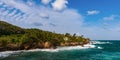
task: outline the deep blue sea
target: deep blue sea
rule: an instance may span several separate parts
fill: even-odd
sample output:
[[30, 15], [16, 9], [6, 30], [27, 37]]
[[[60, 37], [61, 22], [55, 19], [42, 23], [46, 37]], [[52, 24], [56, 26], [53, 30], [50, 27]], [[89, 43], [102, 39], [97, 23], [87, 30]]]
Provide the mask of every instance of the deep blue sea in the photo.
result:
[[92, 48], [82, 48], [80, 50], [78, 46], [77, 49], [75, 49], [73, 48], [72, 50], [72, 47], [68, 49], [64, 49], [64, 47], [62, 51], [62, 49], [58, 51], [50, 50], [52, 51], [34, 51], [24, 52], [12, 53], [7, 55], [7, 51], [6, 53], [0, 53], [0, 60], [120, 60], [120, 41], [118, 40], [106, 40], [102, 41], [98, 40], [100, 41], [94, 41], [94, 44], [92, 44], [96, 47]]

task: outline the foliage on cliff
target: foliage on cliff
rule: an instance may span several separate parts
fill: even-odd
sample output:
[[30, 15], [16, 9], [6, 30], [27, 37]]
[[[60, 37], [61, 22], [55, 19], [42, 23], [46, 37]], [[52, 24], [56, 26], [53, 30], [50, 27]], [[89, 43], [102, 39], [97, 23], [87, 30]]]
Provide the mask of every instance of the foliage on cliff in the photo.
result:
[[89, 43], [90, 39], [89, 41], [89, 38], [85, 38], [82, 36], [76, 36], [76, 34], [70, 35], [69, 33], [63, 34], [54, 33], [54, 32], [45, 31], [38, 29], [24, 29], [13, 25], [3, 21], [0, 21], [0, 50], [16, 50], [20, 49], [19, 50], [23, 49], [27, 49], [42, 48], [47, 48], [59, 46], [63, 46], [78, 45], [83, 45]]

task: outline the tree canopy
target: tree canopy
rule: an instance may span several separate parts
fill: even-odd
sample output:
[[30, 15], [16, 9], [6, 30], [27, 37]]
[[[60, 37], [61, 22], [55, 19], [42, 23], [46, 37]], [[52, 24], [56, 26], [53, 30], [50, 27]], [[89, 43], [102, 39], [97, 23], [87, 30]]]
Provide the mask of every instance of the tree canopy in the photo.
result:
[[[78, 44], [82, 44], [81, 45], [89, 43], [90, 39], [89, 38], [85, 38], [82, 36], [76, 36], [76, 34], [70, 35], [70, 33], [63, 34], [59, 34], [54, 32], [45, 31], [38, 29], [33, 28], [31, 29], [26, 29], [13, 25], [3, 21], [0, 21], [0, 49], [6, 48], [6, 47], [14, 50], [15, 49], [24, 49], [39, 48], [44, 48], [46, 42], [49, 42], [50, 47], [53, 46], [51, 47], [60, 46], [64, 46], [73, 45], [73, 43], [76, 43], [76, 45]], [[65, 40], [66, 39], [68, 40]]]

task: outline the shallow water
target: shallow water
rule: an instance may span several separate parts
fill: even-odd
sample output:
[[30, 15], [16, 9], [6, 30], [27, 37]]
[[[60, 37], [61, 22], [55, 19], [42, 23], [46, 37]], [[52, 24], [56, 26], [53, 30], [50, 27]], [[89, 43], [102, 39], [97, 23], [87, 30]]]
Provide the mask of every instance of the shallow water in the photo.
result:
[[53, 50], [45, 49], [47, 50], [38, 50], [40, 49], [36, 50], [25, 51], [19, 52], [14, 52], [11, 54], [10, 52], [8, 55], [8, 51], [5, 55], [5, 53], [1, 54], [1, 52], [0, 55], [1, 55], [0, 60], [120, 60], [120, 41], [95, 41], [93, 42], [95, 46], [96, 47], [90, 48], [82, 48], [77, 46], [73, 47], [64, 47]]

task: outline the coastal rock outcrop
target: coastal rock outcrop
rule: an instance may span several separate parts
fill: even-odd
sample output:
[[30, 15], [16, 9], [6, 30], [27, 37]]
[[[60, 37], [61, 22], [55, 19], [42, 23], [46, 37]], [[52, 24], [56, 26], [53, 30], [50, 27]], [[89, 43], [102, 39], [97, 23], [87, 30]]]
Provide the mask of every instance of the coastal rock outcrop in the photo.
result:
[[44, 48], [49, 48], [53, 45], [49, 42], [45, 42], [44, 44]]

